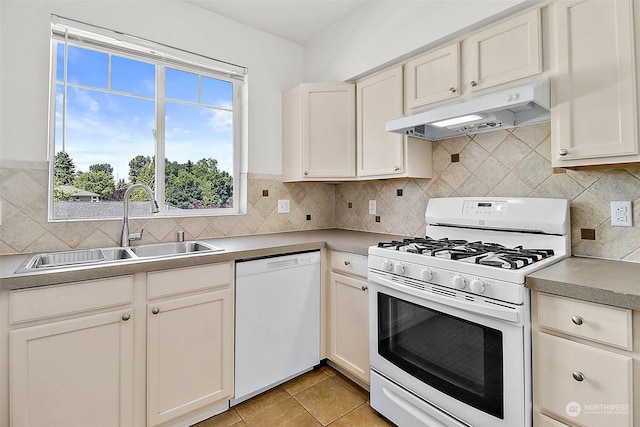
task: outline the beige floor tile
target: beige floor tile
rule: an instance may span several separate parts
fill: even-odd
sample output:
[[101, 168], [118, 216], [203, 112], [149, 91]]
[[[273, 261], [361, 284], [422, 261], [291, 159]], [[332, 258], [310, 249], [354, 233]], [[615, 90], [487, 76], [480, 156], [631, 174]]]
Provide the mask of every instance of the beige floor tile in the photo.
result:
[[348, 390], [353, 393], [362, 395], [364, 400], [367, 401], [369, 400], [369, 393], [365, 390], [349, 379], [345, 376], [340, 373], [336, 373], [336, 374], [333, 378], [340, 384]]
[[291, 397], [289, 397], [243, 420], [248, 427], [319, 427], [322, 425], [313, 417], [297, 402]]
[[370, 407], [368, 403], [364, 403], [354, 410], [333, 422], [328, 426], [333, 427], [380, 427], [393, 426], [393, 424], [381, 417]]
[[241, 420], [241, 418], [235, 410], [232, 408], [218, 415], [203, 421], [195, 425], [194, 427], [226, 427], [235, 426], [239, 427], [243, 424], [238, 424]]
[[290, 395], [294, 395], [304, 390], [329, 378], [329, 375], [322, 370], [318, 369], [309, 372], [286, 383], [282, 385], [282, 388], [287, 391]]
[[337, 371], [332, 367], [328, 365], [324, 365], [317, 369], [324, 372], [329, 376], [335, 376], [337, 373]]
[[366, 401], [361, 394], [351, 392], [333, 378], [329, 378], [324, 381], [313, 386], [299, 393], [294, 396], [297, 401], [318, 420], [324, 425], [326, 425], [357, 407]]
[[243, 419], [244, 419], [273, 405], [284, 399], [288, 398], [289, 395], [282, 387], [278, 386], [238, 405], [234, 408]]

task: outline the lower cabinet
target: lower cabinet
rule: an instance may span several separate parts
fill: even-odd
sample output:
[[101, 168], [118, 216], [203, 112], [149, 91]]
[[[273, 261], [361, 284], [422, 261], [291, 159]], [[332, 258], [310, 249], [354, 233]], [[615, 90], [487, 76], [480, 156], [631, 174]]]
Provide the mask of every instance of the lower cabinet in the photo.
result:
[[340, 368], [366, 385], [370, 384], [368, 312], [368, 297], [366, 277], [366, 257], [338, 252], [332, 252], [331, 257], [332, 270], [330, 274], [329, 299], [329, 359]]
[[148, 361], [148, 424], [157, 425], [186, 414], [205, 406], [231, 397], [233, 393], [233, 323], [232, 290], [230, 288], [181, 298], [173, 299], [148, 305], [148, 321], [147, 325], [148, 343], [147, 355]]
[[11, 422], [12, 427], [25, 426], [79, 426], [133, 426], [133, 322], [129, 310], [119, 310], [112, 312], [87, 316], [10, 331], [10, 349], [11, 382], [10, 386]]
[[534, 415], [534, 427], [568, 426], [611, 427], [634, 426], [634, 375], [637, 382], [639, 372], [634, 372], [634, 367], [640, 360], [640, 354], [633, 350], [633, 333], [632, 323], [634, 314], [631, 310], [565, 298], [532, 291]]
[[66, 427], [159, 426], [190, 425], [225, 410], [233, 393], [234, 310], [233, 305], [233, 263], [225, 262], [103, 279], [11, 291], [0, 291], [1, 340], [0, 359], [10, 363], [0, 367], [0, 378], [9, 378], [8, 396], [0, 389], [0, 396], [8, 401], [9, 416], [3, 413], [0, 424], [15, 427], [62, 426]]

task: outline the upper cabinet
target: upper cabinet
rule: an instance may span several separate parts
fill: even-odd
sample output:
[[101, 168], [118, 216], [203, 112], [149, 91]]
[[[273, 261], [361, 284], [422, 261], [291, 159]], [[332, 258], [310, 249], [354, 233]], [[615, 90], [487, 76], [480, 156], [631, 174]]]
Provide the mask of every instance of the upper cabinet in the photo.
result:
[[347, 83], [314, 83], [298, 85], [283, 94], [283, 140], [282, 144], [283, 160], [283, 181], [340, 180], [354, 178], [356, 174], [355, 113], [355, 86]]
[[560, 1], [553, 5], [555, 18], [552, 35], [555, 65], [552, 91], [555, 95], [555, 105], [552, 109], [552, 166], [557, 167], [569, 167], [636, 162], [640, 161], [640, 152], [638, 148], [638, 122], [636, 68], [636, 53], [634, 49], [634, 11], [634, 0], [624, 0], [606, 2], [595, 0]]
[[403, 66], [397, 66], [359, 81], [356, 86], [357, 97], [357, 177], [395, 178], [400, 177], [428, 178], [432, 175], [431, 142], [409, 138], [399, 134], [386, 131], [386, 122], [390, 120], [401, 116], [403, 112]]
[[541, 73], [543, 69], [542, 58], [541, 13], [539, 9], [534, 9], [478, 31], [461, 40], [429, 51], [408, 61], [405, 66], [405, 112], [411, 113], [419, 110], [430, 104], [472, 94], [477, 91]]
[[436, 49], [409, 60], [404, 67], [405, 83], [405, 101], [407, 110], [418, 108], [424, 105], [454, 98], [459, 96], [461, 92], [459, 88], [460, 84], [459, 61], [460, 54], [459, 41]]
[[541, 14], [539, 9], [535, 9], [528, 12], [509, 19], [472, 34], [462, 42], [463, 46], [464, 85], [472, 92], [537, 74], [542, 72]]

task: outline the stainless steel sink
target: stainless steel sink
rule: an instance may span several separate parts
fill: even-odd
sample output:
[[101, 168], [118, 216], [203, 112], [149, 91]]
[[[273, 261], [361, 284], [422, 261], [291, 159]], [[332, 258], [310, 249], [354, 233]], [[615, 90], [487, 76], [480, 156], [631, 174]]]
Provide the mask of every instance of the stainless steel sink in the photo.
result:
[[184, 242], [178, 242], [151, 244], [125, 248], [119, 247], [65, 251], [37, 254], [28, 259], [15, 271], [19, 274], [34, 271], [68, 268], [97, 265], [137, 260], [155, 257], [167, 257], [219, 251], [223, 251], [224, 249], [198, 241], [188, 241]]
[[221, 251], [224, 249], [198, 241], [187, 241], [185, 242], [176, 242], [152, 244], [136, 246], [133, 246], [129, 248], [136, 256], [144, 258], [149, 257], [154, 257], [189, 254], [207, 252]]

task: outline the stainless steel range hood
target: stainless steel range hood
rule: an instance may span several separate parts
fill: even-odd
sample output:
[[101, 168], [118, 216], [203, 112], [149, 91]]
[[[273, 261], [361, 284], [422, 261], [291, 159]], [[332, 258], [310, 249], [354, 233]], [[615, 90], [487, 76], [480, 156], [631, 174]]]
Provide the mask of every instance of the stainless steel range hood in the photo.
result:
[[442, 105], [411, 115], [398, 118], [387, 122], [385, 130], [430, 140], [439, 140], [467, 134], [473, 134], [550, 121], [550, 87], [548, 79], [542, 79], [505, 90], [471, 97], [451, 103]]

